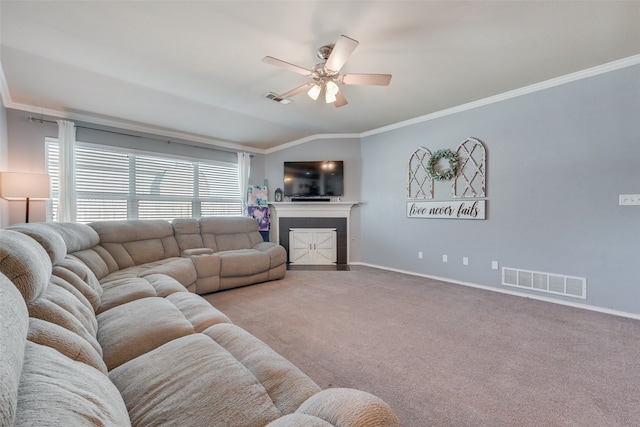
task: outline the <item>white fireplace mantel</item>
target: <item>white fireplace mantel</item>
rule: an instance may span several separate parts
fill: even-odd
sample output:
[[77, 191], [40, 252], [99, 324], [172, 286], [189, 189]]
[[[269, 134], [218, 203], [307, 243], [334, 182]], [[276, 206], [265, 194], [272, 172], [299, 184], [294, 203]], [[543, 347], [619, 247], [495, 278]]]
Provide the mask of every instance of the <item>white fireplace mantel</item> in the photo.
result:
[[282, 218], [346, 218], [347, 238], [346, 242], [347, 246], [347, 264], [351, 256], [349, 247], [350, 239], [350, 221], [351, 209], [359, 202], [349, 201], [333, 201], [331, 202], [273, 202], [269, 203], [271, 214], [271, 234], [272, 238], [276, 243], [280, 243], [279, 228], [280, 228], [279, 219]]
[[340, 202], [273, 202], [269, 203], [278, 218], [293, 217], [330, 217], [349, 218], [351, 209], [353, 206], [358, 204], [358, 202], [338, 201]]

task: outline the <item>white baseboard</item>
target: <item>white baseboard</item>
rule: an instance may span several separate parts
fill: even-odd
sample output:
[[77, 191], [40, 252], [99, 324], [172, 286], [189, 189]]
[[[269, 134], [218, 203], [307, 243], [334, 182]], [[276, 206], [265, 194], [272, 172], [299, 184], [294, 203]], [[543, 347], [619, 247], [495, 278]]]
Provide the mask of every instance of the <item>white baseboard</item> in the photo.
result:
[[378, 269], [391, 271], [409, 275], [427, 278], [444, 282], [471, 287], [500, 293], [542, 301], [597, 312], [633, 319], [640, 320], [640, 314], [629, 313], [622, 311], [609, 309], [586, 304], [571, 302], [543, 296], [533, 295], [521, 292], [489, 286], [442, 277], [392, 268], [384, 266], [360, 262], [351, 262], [350, 265], [360, 265]]

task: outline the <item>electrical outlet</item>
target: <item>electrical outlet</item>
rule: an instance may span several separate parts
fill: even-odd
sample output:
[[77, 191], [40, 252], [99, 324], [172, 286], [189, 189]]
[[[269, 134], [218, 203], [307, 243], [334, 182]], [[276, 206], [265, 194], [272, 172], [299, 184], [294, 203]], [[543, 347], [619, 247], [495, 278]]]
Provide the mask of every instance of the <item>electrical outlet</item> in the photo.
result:
[[418, 259], [423, 259], [423, 253], [422, 251], [418, 251]]
[[619, 205], [640, 205], [640, 194], [626, 194], [624, 195], [619, 195]]
[[498, 270], [499, 266], [499, 265], [498, 261], [492, 261], [491, 266], [492, 269], [494, 270]]
[[467, 265], [469, 264], [469, 260], [468, 257], [463, 257], [462, 261], [463, 263], [463, 265]]
[[446, 263], [447, 261], [448, 263], [448, 256], [445, 254], [443, 254], [442, 257], [442, 262]]

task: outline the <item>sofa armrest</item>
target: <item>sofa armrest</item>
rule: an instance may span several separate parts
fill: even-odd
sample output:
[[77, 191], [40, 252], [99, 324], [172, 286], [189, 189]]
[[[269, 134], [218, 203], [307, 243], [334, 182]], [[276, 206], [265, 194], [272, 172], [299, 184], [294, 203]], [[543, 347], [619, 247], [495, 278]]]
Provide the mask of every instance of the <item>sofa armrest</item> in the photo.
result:
[[286, 251], [283, 246], [276, 244], [272, 242], [262, 242], [253, 246], [253, 249], [258, 251], [263, 252], [269, 255], [270, 263], [270, 268], [274, 268], [286, 263], [287, 259], [287, 255]]
[[199, 294], [203, 294], [218, 291], [220, 287], [220, 278], [221, 260], [219, 255], [210, 248], [195, 248], [182, 251], [182, 256], [191, 259], [195, 267], [197, 277], [194, 291]]
[[330, 388], [322, 391], [310, 397], [296, 410], [296, 414], [304, 414], [319, 418], [334, 426], [349, 427], [384, 426], [389, 427], [400, 427], [400, 422], [391, 408], [379, 398], [364, 391], [345, 388]]
[[199, 255], [212, 254], [214, 253], [213, 249], [209, 248], [193, 248], [191, 249], [187, 249], [182, 252], [182, 256], [185, 257], [197, 256]]

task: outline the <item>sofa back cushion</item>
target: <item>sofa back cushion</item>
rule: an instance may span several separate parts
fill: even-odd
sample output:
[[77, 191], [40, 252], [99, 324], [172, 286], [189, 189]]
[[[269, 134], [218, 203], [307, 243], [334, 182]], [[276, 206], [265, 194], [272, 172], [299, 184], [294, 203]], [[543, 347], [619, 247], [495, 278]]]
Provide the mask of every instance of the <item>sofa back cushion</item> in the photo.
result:
[[241, 249], [249, 249], [264, 240], [259, 231], [258, 224], [255, 219], [246, 217], [206, 217], [200, 219], [202, 237], [204, 245], [217, 251], [223, 251]]
[[118, 390], [104, 373], [84, 363], [72, 360], [52, 348], [27, 341], [23, 368], [19, 386], [17, 408], [14, 426], [34, 426], [41, 425], [65, 427], [69, 426], [92, 425], [129, 426], [130, 422], [126, 406]]
[[44, 294], [48, 285], [52, 269], [51, 258], [41, 245], [31, 238], [19, 232], [10, 230], [0, 230], [0, 266], [0, 270], [18, 289], [27, 303], [31, 302]]
[[92, 307], [95, 312], [100, 306], [103, 293], [103, 289], [94, 273], [84, 264], [78, 260], [72, 257], [67, 257], [52, 268], [52, 281], [58, 283], [62, 286], [70, 285], [74, 289], [68, 289], [82, 301], [86, 300], [88, 304]]
[[180, 249], [181, 253], [186, 250], [197, 248], [205, 248], [200, 229], [200, 221], [195, 218], [179, 218], [173, 220], [172, 223], [174, 230], [176, 239]]
[[[81, 287], [88, 287], [87, 292], [91, 292], [93, 296], [85, 295], [92, 301], [95, 309], [99, 303], [99, 299], [102, 294], [102, 289], [94, 272], [87, 264], [71, 258], [67, 253], [87, 252], [96, 253], [92, 250], [99, 242], [99, 236], [92, 228], [84, 224], [70, 223], [30, 223], [28, 224], [21, 224], [9, 227], [10, 231], [17, 231], [30, 237], [40, 244], [48, 254], [54, 267], [54, 276], [59, 272], [55, 269], [60, 266], [65, 270], [71, 270], [80, 280], [85, 282]], [[101, 266], [106, 264], [99, 256]], [[96, 270], [101, 271], [100, 266]]]
[[85, 224], [79, 223], [70, 223], [51, 222], [46, 224], [46, 225], [57, 231], [61, 236], [65, 242], [67, 249], [67, 253], [72, 253], [78, 251], [89, 249], [99, 244], [100, 238], [94, 229]]
[[55, 349], [70, 359], [84, 363], [97, 369], [106, 374], [107, 368], [101, 354], [85, 340], [78, 335], [56, 324], [39, 319], [34, 318], [30, 318], [27, 339], [32, 342], [50, 347]]
[[168, 258], [180, 256], [180, 250], [174, 235], [173, 227], [169, 222], [161, 220], [131, 220], [127, 221], [102, 221], [89, 224], [100, 236], [100, 246], [105, 249], [117, 264], [118, 269], [122, 269]]
[[2, 360], [0, 364], [0, 426], [12, 426], [15, 416], [18, 397], [18, 390], [24, 359], [26, 339], [29, 322], [26, 305], [21, 294], [6, 276], [0, 273], [0, 317], [2, 324], [0, 330], [0, 353]]
[[[102, 350], [97, 340], [97, 323], [94, 306], [82, 292], [84, 288], [88, 296], [94, 298], [99, 302], [99, 295], [76, 274], [64, 266], [75, 268], [73, 263], [67, 263], [63, 260], [61, 265], [52, 268], [50, 254], [37, 241], [23, 233], [11, 230], [0, 230], [0, 271], [9, 279], [22, 295], [28, 309], [29, 316], [56, 324], [74, 333], [87, 342], [101, 356]], [[57, 273], [52, 275], [53, 270]]]
[[45, 250], [49, 255], [52, 265], [63, 259], [67, 253], [67, 249], [66, 244], [62, 236], [54, 229], [46, 223], [28, 223], [26, 224], [20, 224], [9, 227], [8, 230], [15, 231], [25, 234], [38, 242]]

